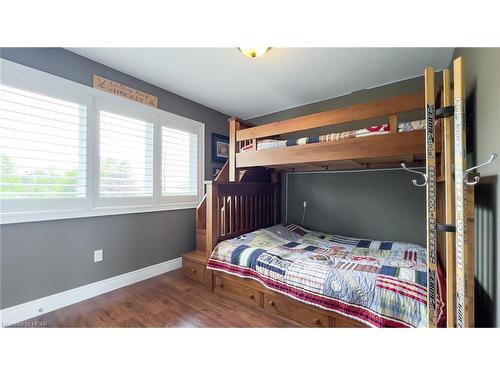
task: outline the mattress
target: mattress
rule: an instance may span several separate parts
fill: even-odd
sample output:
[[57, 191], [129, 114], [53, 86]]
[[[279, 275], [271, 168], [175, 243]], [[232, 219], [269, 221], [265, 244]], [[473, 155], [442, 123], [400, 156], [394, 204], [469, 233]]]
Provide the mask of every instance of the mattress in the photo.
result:
[[[268, 288], [305, 303], [323, 308], [365, 323], [373, 327], [427, 327], [427, 287], [426, 249], [416, 244], [355, 238], [313, 231], [294, 225], [278, 225], [262, 229], [217, 244], [208, 261], [208, 268], [245, 278], [251, 278], [261, 283]], [[437, 312], [439, 320], [444, 319], [443, 284], [443, 274], [439, 271]]]
[[[296, 139], [283, 140], [275, 139], [269, 139], [259, 140], [257, 143], [257, 150], [261, 150], [288, 147], [305, 144], [324, 142], [332, 142], [344, 139], [382, 135], [390, 133], [390, 128], [389, 124], [380, 124], [371, 126], [361, 129], [335, 133], [331, 133], [318, 136], [303, 137]], [[419, 120], [415, 121], [398, 123], [398, 132], [405, 132], [422, 129], [425, 129], [425, 120]], [[250, 144], [241, 148], [239, 152], [245, 152], [253, 150], [253, 145]]]

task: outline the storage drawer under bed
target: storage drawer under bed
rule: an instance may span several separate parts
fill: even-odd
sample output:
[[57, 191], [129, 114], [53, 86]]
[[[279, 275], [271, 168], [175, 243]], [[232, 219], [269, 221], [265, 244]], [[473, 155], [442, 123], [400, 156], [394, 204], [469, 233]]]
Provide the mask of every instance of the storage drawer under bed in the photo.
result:
[[297, 322], [307, 327], [328, 327], [351, 328], [358, 328], [367, 327], [364, 323], [340, 316], [332, 312], [324, 311], [320, 308], [314, 307], [267, 289], [251, 279], [242, 279], [229, 275], [215, 273], [213, 288], [214, 292], [230, 297], [257, 307], [264, 308], [265, 311], [279, 315]]
[[297, 302], [287, 297], [274, 294], [265, 294], [264, 299], [264, 307], [267, 311], [271, 311], [298, 322], [308, 327], [330, 327], [329, 316], [309, 307], [303, 303]]
[[224, 278], [216, 274], [214, 282], [214, 291], [231, 297], [239, 300], [243, 302], [248, 303], [255, 306], [262, 307], [263, 305], [263, 293], [250, 287], [246, 286], [242, 283]]

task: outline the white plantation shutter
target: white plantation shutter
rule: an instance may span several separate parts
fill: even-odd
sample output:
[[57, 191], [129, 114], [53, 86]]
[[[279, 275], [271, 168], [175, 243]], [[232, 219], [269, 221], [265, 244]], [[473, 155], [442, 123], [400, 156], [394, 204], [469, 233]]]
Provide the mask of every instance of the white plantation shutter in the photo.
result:
[[154, 108], [58, 77], [23, 66], [0, 58], [0, 223], [10, 223], [190, 208], [194, 208], [202, 197], [204, 162], [204, 127], [202, 123]]
[[153, 140], [154, 126], [152, 121], [140, 119], [131, 116], [121, 115], [122, 111], [107, 112], [102, 109], [99, 113], [99, 194], [101, 198], [123, 198], [152, 197], [153, 193], [154, 147]]
[[[84, 105], [0, 84], [0, 148], [1, 166], [0, 195], [4, 207], [7, 211], [15, 206], [12, 201], [24, 200], [33, 202], [29, 209], [41, 209], [47, 206], [38, 202], [43, 199], [47, 204], [61, 198], [68, 204], [71, 199], [86, 198], [86, 141], [87, 109]], [[18, 205], [20, 209], [26, 205]]]
[[161, 163], [162, 167], [161, 186], [162, 197], [167, 201], [186, 202], [197, 200], [200, 192], [200, 145], [199, 134], [196, 130], [185, 127], [181, 129], [171, 127], [167, 125], [161, 127]]

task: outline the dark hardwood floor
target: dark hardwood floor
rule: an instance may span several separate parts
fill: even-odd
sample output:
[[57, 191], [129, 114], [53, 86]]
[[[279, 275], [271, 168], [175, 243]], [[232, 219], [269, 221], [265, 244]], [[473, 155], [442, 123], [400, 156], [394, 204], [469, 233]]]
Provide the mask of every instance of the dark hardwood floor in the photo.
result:
[[254, 307], [248, 306], [232, 299], [216, 295], [207, 290], [204, 286], [184, 277], [179, 269], [81, 302], [37, 317], [18, 325], [26, 327], [177, 327], [298, 327], [297, 323], [279, 316], [270, 314]]

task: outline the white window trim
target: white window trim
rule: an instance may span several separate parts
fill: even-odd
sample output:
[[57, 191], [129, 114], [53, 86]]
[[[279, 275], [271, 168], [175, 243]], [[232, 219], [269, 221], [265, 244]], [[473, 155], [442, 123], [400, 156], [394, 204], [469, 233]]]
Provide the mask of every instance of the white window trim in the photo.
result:
[[[6, 77], [7, 82], [17, 88], [34, 91], [66, 100], [74, 100], [81, 103], [83, 97], [87, 97], [83, 103], [87, 105], [87, 179], [86, 183], [87, 197], [80, 199], [83, 203], [81, 208], [62, 209], [55, 206], [53, 210], [2, 212], [2, 205], [0, 200], [0, 224], [5, 224], [103, 216], [147, 212], [165, 211], [196, 208], [203, 196], [203, 186], [205, 166], [205, 124], [197, 121], [110, 94], [106, 92], [0, 58], [1, 76], [2, 83]], [[98, 199], [98, 147], [98, 113], [99, 103], [104, 103], [108, 106], [114, 105], [127, 108], [131, 111], [148, 113], [155, 120], [154, 133], [154, 139], [156, 150], [154, 154], [154, 167], [153, 198], [150, 203], [144, 204], [132, 202], [118, 206], [106, 206], [102, 200]], [[199, 179], [198, 184], [198, 196], [191, 202], [182, 202], [168, 201], [161, 197], [161, 154], [159, 144], [161, 144], [160, 129], [165, 120], [169, 123], [177, 124], [195, 128], [199, 137], [198, 156]]]

